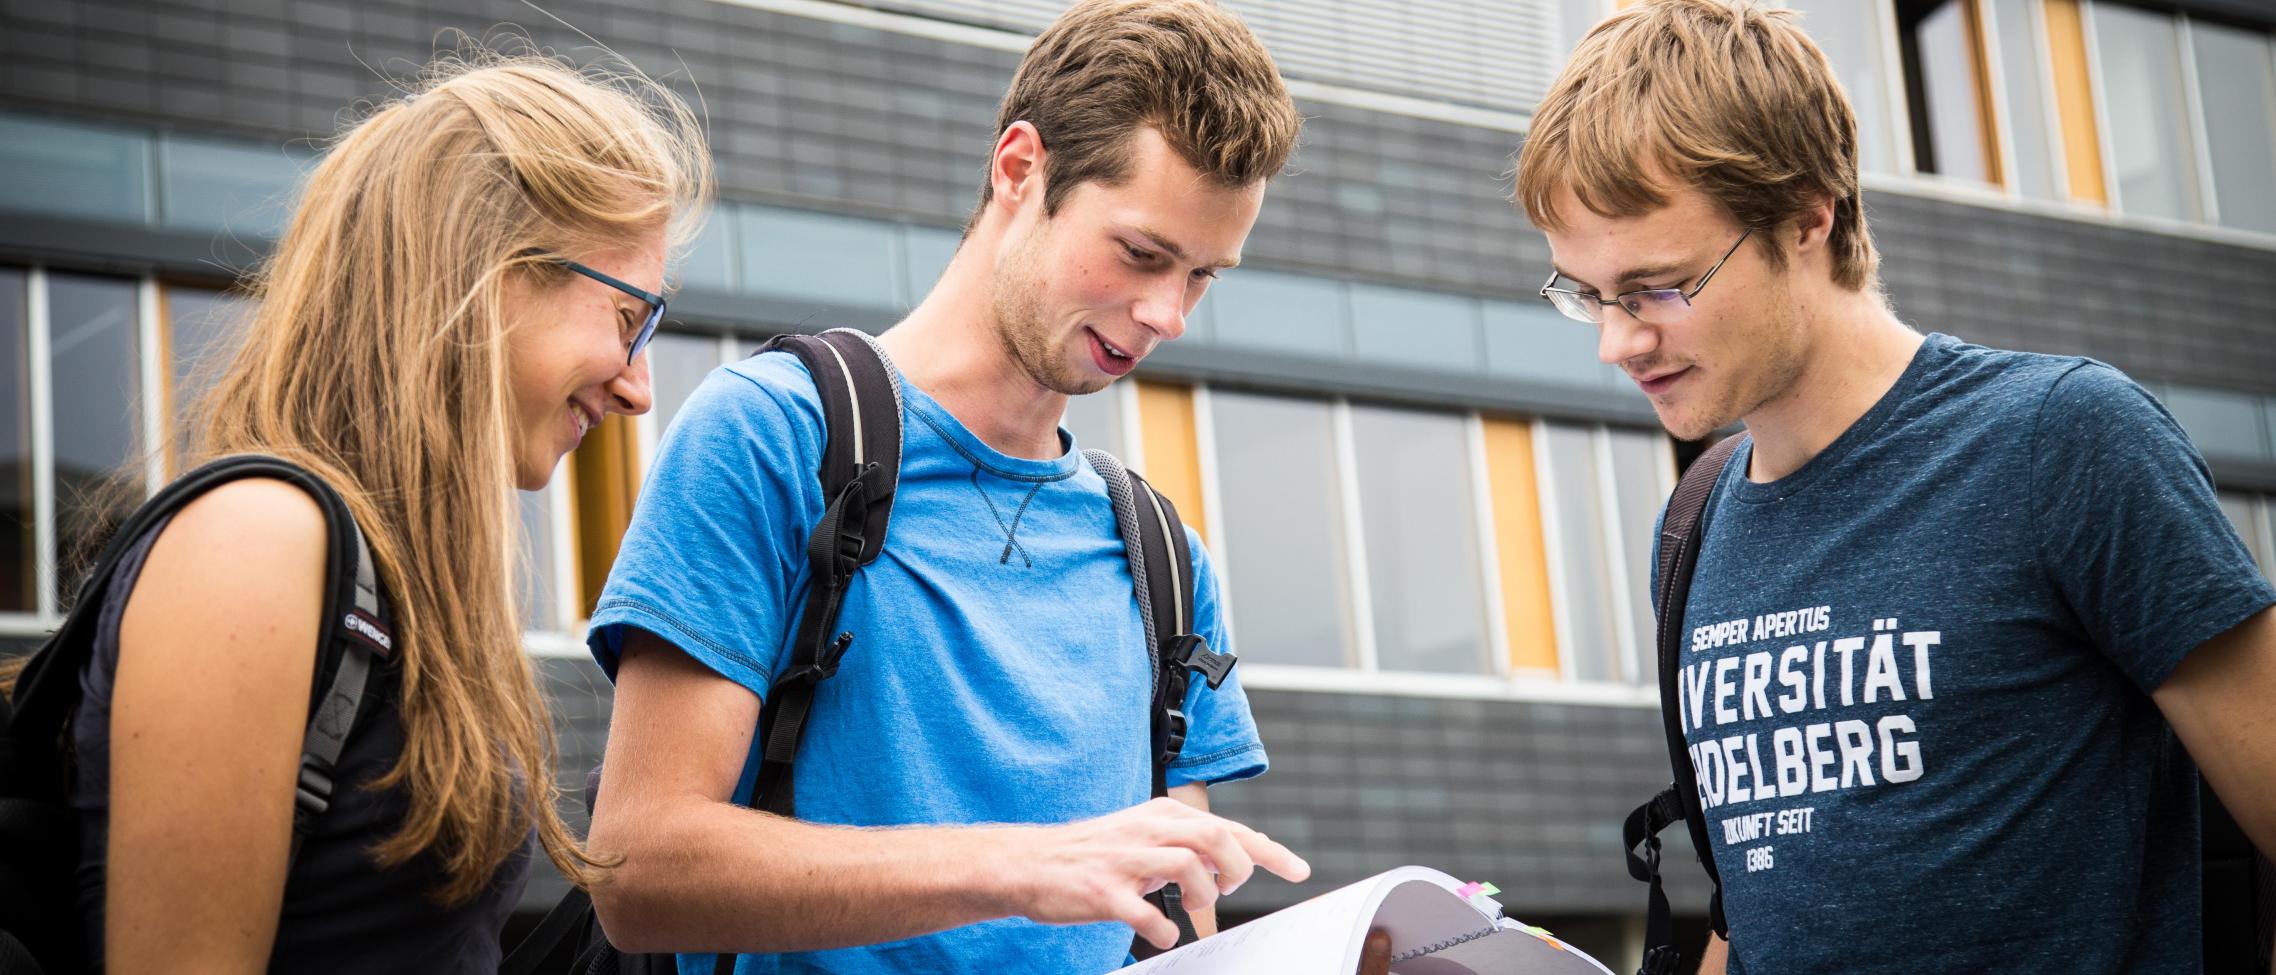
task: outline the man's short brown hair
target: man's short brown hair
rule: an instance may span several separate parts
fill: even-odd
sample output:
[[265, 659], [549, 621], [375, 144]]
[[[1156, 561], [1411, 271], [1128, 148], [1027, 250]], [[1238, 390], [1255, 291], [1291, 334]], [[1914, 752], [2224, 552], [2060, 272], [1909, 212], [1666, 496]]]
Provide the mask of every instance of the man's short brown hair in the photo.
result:
[[[1156, 129], [1180, 158], [1223, 186], [1238, 187], [1266, 180], [1280, 172], [1295, 147], [1300, 120], [1273, 60], [1243, 21], [1210, 0], [1085, 0], [1066, 11], [1028, 48], [999, 110], [995, 134], [1024, 119], [1035, 127], [1046, 150], [1044, 213], [1053, 215], [1075, 186], [1094, 181], [1114, 186], [1128, 177], [1129, 137], [1143, 125]], [[983, 182], [974, 224], [992, 196], [992, 180]]]
[[1765, 253], [1774, 267], [1784, 267], [1783, 238], [1773, 232], [1826, 199], [1834, 202], [1834, 217], [1828, 240], [1836, 284], [1853, 291], [1873, 283], [1878, 260], [1861, 207], [1856, 116], [1827, 59], [1786, 10], [1766, 10], [1744, 0], [1650, 0], [1608, 18], [1585, 37], [1537, 110], [1519, 156], [1516, 195], [1532, 222], [1548, 230], [1563, 228], [1552, 201], [1567, 188], [1591, 211], [1605, 217], [1636, 216], [1667, 205], [1666, 182], [1694, 186], [1765, 241]]

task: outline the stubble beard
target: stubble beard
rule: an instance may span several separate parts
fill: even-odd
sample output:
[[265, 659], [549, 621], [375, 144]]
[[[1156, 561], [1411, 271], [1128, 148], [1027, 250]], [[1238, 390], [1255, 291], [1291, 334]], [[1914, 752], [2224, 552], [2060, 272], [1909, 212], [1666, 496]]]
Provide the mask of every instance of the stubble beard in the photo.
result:
[[1064, 362], [1062, 344], [1053, 336], [1043, 308], [1044, 277], [1042, 273], [1043, 228], [1038, 228], [1016, 243], [992, 280], [991, 310], [997, 336], [1006, 354], [1035, 384], [1063, 395], [1083, 395], [1101, 390], [1111, 383], [1112, 377], [1093, 377]]
[[1740, 421], [1792, 391], [1803, 372], [1804, 348], [1803, 322], [1781, 293], [1763, 306], [1773, 310], [1753, 338], [1739, 346], [1752, 354], [1754, 362], [1729, 384], [1710, 391], [1705, 403], [1675, 413], [1653, 403], [1664, 428], [1679, 440], [1696, 441]]

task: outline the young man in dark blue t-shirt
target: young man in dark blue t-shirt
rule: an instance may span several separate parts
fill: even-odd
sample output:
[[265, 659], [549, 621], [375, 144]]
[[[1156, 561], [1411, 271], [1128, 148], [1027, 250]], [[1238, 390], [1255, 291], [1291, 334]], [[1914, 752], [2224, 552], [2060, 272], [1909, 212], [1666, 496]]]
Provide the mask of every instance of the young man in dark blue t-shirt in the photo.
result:
[[1909, 329], [1885, 305], [1860, 201], [1855, 118], [1824, 57], [1787, 14], [1708, 0], [1654, 0], [1616, 15], [1585, 39], [1535, 115], [1518, 171], [1518, 200], [1550, 239], [1557, 274], [1542, 292], [1570, 317], [1601, 323], [1600, 357], [1633, 377], [1672, 434], [1690, 440], [1742, 421], [1752, 441], [1735, 453], [1706, 516], [1703, 547], [1684, 622], [1680, 708], [1723, 887], [1730, 940], [1710, 942], [1705, 972], [1970, 972], [2016, 968], [2077, 973], [2195, 972], [2201, 968], [2197, 775], [2199, 768], [2262, 850], [2276, 850], [2276, 596], [2220, 512], [2206, 467], [2170, 415], [2122, 373], [2094, 361], [1995, 350]]

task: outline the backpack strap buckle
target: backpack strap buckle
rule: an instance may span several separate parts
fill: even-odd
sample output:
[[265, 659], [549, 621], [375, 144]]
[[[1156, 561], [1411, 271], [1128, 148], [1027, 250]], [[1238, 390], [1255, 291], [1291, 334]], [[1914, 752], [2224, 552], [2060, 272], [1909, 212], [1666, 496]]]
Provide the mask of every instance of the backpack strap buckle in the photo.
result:
[[304, 752], [301, 760], [295, 798], [296, 807], [312, 817], [324, 814], [328, 809], [335, 786], [328, 763], [316, 756]]
[[1181, 752], [1187, 734], [1188, 720], [1183, 711], [1174, 707], [1163, 709], [1163, 743], [1160, 763], [1165, 767], [1176, 760]]
[[833, 640], [818, 650], [813, 663], [797, 666], [785, 671], [778, 679], [777, 684], [803, 684], [812, 685], [835, 676], [842, 658], [850, 646], [854, 636], [851, 631], [843, 631]]
[[1237, 662], [1237, 656], [1231, 652], [1216, 652], [1199, 634], [1182, 634], [1171, 638], [1171, 658], [1181, 670], [1190, 670], [1202, 674], [1211, 690], [1219, 688]]

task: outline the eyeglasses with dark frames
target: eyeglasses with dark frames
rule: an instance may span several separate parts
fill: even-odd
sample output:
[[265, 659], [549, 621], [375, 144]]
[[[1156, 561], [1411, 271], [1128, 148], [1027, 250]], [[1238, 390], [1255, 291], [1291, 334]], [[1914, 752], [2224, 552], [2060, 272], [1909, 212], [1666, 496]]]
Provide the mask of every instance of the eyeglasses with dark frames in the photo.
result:
[[630, 344], [627, 359], [628, 366], [639, 357], [653, 336], [665, 313], [666, 299], [661, 295], [649, 292], [598, 270], [574, 261], [549, 255], [537, 254], [543, 259], [611, 287], [646, 303], [650, 309]]
[[1602, 324], [1604, 306], [1619, 305], [1638, 321], [1655, 325], [1673, 324], [1686, 316], [1692, 308], [1691, 299], [1701, 292], [1716, 273], [1751, 235], [1750, 228], [1700, 278], [1697, 284], [1687, 292], [1680, 288], [1648, 289], [1626, 292], [1606, 300], [1590, 293], [1553, 287], [1561, 274], [1554, 272], [1538, 293], [1568, 318], [1589, 324]]

